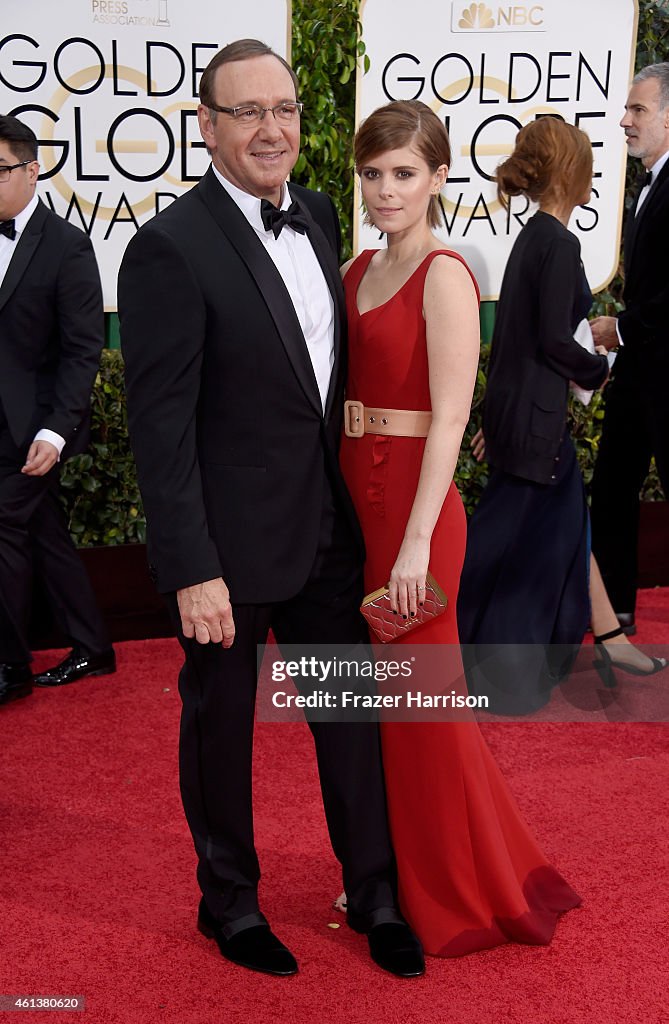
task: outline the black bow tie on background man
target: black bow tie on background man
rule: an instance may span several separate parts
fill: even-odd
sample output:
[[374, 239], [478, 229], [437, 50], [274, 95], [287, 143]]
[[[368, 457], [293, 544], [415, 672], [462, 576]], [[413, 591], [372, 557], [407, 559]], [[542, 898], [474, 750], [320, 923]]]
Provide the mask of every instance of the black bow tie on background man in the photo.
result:
[[288, 209], [281, 210], [264, 198], [261, 202], [261, 217], [265, 230], [272, 230], [276, 239], [285, 225], [290, 226], [295, 231], [302, 234], [306, 234], [309, 227], [309, 222], [296, 201], [292, 202]]
[[646, 171], [645, 175], [642, 177], [641, 182], [642, 187], [650, 186], [652, 184], [653, 176], [652, 171]]
[[10, 220], [2, 221], [0, 223], [0, 235], [4, 235], [13, 241], [17, 235], [14, 218]]

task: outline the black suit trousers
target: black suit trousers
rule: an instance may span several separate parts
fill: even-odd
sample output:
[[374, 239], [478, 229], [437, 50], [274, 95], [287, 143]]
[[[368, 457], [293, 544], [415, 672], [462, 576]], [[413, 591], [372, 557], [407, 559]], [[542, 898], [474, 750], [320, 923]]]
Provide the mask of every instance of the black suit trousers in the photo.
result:
[[33, 477], [20, 473], [26, 453], [19, 450], [12, 439], [0, 407], [0, 662], [30, 662], [31, 656], [27, 635], [31, 608], [33, 572], [37, 572], [42, 579], [58, 625], [73, 643], [95, 653], [106, 650], [111, 644], [84, 566], [70, 536], [58, 496], [58, 466], [43, 477]]
[[[260, 871], [254, 843], [251, 788], [254, 711], [257, 683], [257, 649], [265, 642], [271, 627], [279, 644], [357, 645], [367, 643], [367, 632], [358, 610], [362, 595], [362, 572], [348, 527], [328, 497], [323, 510], [318, 552], [308, 581], [294, 598], [272, 605], [238, 604], [232, 603], [237, 635], [231, 648], [185, 639], [181, 633], [175, 594], [169, 598], [186, 658], [179, 682], [183, 704], [180, 739], [180, 775], [182, 799], [198, 857], [198, 881], [210, 911], [225, 925], [227, 935], [265, 920], [259, 912], [257, 893]], [[341, 863], [352, 918], [367, 927], [380, 920], [397, 920], [395, 868], [388, 829], [378, 727], [370, 722], [311, 722], [327, 823], [334, 852]], [[285, 787], [275, 793], [277, 807], [291, 798], [292, 780], [285, 779]]]
[[666, 398], [666, 367], [652, 358], [652, 351], [631, 354], [623, 349], [618, 356], [614, 379], [605, 391], [605, 415], [599, 450], [592, 481], [591, 494], [592, 547], [613, 606], [618, 613], [635, 611], [638, 568], [639, 492], [648, 474], [651, 458], [654, 454], [665, 497], [669, 497], [669, 404]]

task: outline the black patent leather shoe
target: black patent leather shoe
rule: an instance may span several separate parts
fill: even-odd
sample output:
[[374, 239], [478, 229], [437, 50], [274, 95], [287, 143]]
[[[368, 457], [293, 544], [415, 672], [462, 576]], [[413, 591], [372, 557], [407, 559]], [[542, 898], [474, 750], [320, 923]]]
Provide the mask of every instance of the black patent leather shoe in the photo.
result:
[[250, 927], [236, 933], [229, 938], [225, 937], [223, 925], [212, 916], [205, 902], [201, 900], [198, 913], [197, 928], [204, 936], [215, 940], [223, 957], [237, 965], [260, 972], [280, 976], [289, 976], [297, 973], [298, 967], [296, 960], [287, 948], [272, 932], [268, 924], [261, 924]]
[[407, 925], [403, 923], [383, 923], [372, 927], [368, 934], [370, 953], [373, 960], [381, 969], [400, 977], [410, 978], [422, 976], [426, 970], [423, 952], [420, 942]]
[[5, 704], [17, 699], [30, 695], [33, 688], [33, 678], [29, 665], [25, 663], [0, 663], [0, 704]]
[[74, 649], [61, 663], [35, 676], [34, 681], [35, 685], [43, 687], [51, 687], [65, 685], [89, 676], [100, 676], [114, 673], [116, 669], [116, 659], [113, 649], [97, 654], [93, 654], [83, 651]]

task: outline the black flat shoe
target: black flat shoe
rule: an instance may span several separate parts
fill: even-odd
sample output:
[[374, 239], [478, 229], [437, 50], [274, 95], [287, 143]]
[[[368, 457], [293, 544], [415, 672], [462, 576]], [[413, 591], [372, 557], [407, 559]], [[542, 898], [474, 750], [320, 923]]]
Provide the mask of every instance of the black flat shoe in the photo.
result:
[[421, 944], [406, 923], [383, 923], [372, 927], [368, 934], [369, 949], [373, 961], [382, 969], [399, 977], [411, 978], [423, 975], [425, 971], [425, 964]]
[[29, 665], [25, 663], [0, 663], [0, 705], [30, 695], [33, 688], [33, 677]]
[[294, 957], [287, 948], [272, 932], [267, 924], [256, 925], [238, 932], [230, 938], [225, 937], [221, 923], [214, 919], [203, 899], [199, 906], [197, 928], [206, 937], [215, 940], [223, 957], [237, 965], [260, 972], [280, 976], [289, 976], [298, 973], [298, 966]]
[[605, 641], [624, 634], [625, 630], [622, 626], [605, 634], [594, 636], [594, 643], [599, 649], [600, 658], [593, 661], [593, 665], [596, 669], [605, 686], [609, 688], [615, 688], [617, 684], [614, 670], [616, 669], [635, 676], [650, 676], [667, 668], [667, 659], [648, 656], [653, 666], [648, 669], [643, 669], [621, 660], [613, 658], [610, 651], [605, 645]]
[[50, 687], [66, 685], [88, 676], [100, 676], [114, 673], [116, 669], [116, 659], [113, 649], [97, 654], [93, 654], [76, 649], [71, 651], [61, 663], [35, 676], [34, 681], [35, 685], [42, 687]]

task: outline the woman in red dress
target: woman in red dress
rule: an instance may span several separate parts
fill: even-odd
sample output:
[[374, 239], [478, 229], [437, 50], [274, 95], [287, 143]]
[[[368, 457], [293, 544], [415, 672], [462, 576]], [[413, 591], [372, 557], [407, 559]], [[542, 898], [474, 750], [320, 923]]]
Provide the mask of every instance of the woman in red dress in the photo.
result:
[[[446, 180], [451, 157], [448, 136], [440, 119], [420, 101], [399, 101], [382, 107], [365, 120], [356, 137], [355, 154], [368, 220], [387, 236], [387, 249], [364, 252], [343, 268], [349, 323], [349, 371], [347, 397], [380, 414], [373, 423], [394, 422], [387, 410], [431, 412], [427, 429], [363, 434], [342, 439], [342, 466], [361, 523], [367, 550], [365, 581], [367, 593], [389, 582], [391, 599], [398, 615], [413, 616], [424, 592], [427, 566], [449, 597], [446, 613], [407, 635], [409, 644], [457, 644], [456, 599], [466, 540], [466, 516], [453, 477], [474, 387], [479, 353], [478, 288], [462, 257], [444, 248], [431, 230], [439, 223], [438, 196]], [[398, 867], [400, 906], [429, 954], [454, 957], [511, 941], [541, 944], [549, 943], [559, 914], [579, 904], [579, 898], [542, 854], [523, 819], [474, 721], [464, 722], [386, 722], [381, 726], [390, 823]]]

